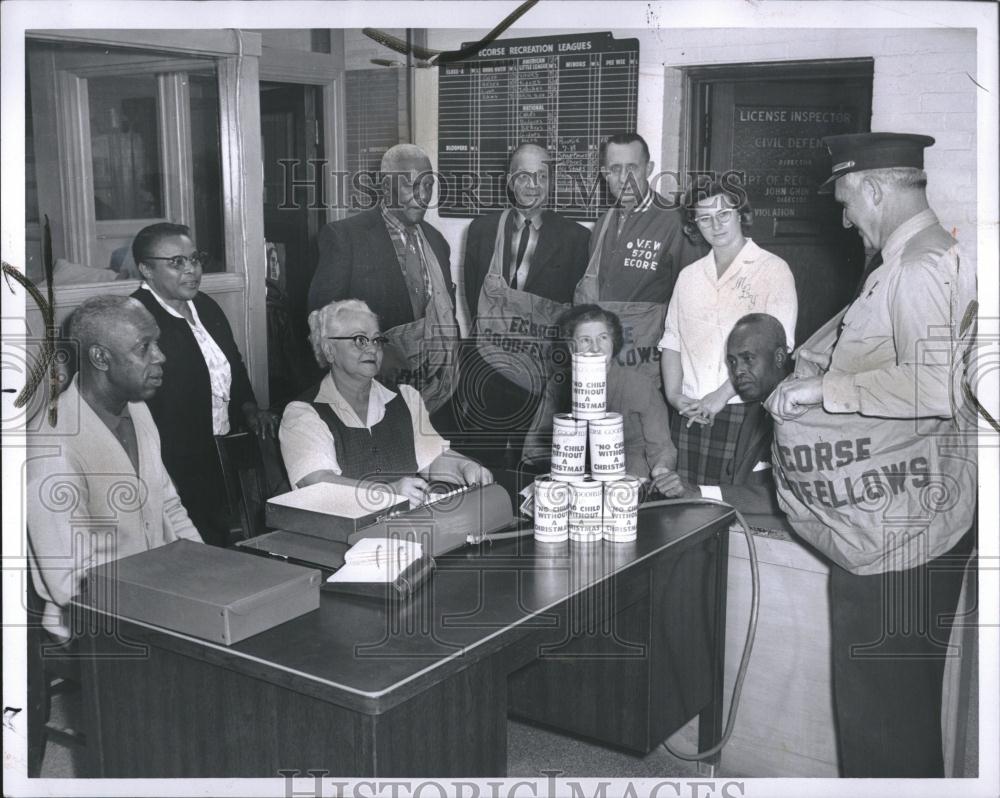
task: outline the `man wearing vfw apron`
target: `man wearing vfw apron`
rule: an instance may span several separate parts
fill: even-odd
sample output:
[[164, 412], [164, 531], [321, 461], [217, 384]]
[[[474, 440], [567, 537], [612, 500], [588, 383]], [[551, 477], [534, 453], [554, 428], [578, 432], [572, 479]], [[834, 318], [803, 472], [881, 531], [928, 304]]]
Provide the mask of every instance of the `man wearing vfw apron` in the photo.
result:
[[659, 353], [656, 346], [662, 331], [664, 317], [677, 275], [683, 267], [707, 254], [707, 247], [701, 243], [694, 243], [684, 234], [682, 213], [673, 204], [650, 188], [649, 178], [654, 166], [645, 140], [635, 133], [610, 136], [603, 144], [601, 172], [615, 203], [596, 224], [591, 236], [589, 264], [575, 291], [573, 304], [596, 303], [618, 315], [625, 329], [625, 345], [617, 358], [623, 366], [647, 368], [654, 376], [659, 373]]
[[319, 235], [319, 261], [309, 290], [309, 312], [335, 301], [351, 298], [363, 300], [377, 314], [390, 343], [386, 345], [380, 378], [383, 382], [408, 384], [419, 389], [430, 413], [448, 407], [456, 379], [459, 332], [454, 309], [455, 290], [450, 271], [450, 248], [442, 235], [423, 219], [433, 191], [434, 179], [429, 158], [422, 149], [409, 143], [390, 147], [381, 160], [382, 197], [378, 207], [324, 226]]
[[557, 334], [556, 320], [572, 299], [573, 290], [587, 265], [588, 230], [545, 207], [549, 194], [551, 156], [543, 147], [532, 143], [519, 144], [510, 157], [506, 190], [511, 206], [502, 212], [479, 217], [470, 224], [464, 258], [464, 286], [472, 324], [472, 341], [463, 358], [461, 379], [456, 402], [460, 410], [465, 450], [489, 467], [513, 467], [520, 455], [522, 445], [547, 381], [550, 344]]

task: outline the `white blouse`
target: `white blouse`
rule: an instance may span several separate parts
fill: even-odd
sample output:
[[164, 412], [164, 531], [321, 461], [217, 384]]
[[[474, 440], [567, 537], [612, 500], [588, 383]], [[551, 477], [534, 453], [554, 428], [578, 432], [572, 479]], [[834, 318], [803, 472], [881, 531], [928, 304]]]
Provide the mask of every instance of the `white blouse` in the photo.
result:
[[[329, 470], [338, 475], [342, 473], [336, 454], [334, 438], [326, 423], [309, 403], [293, 400], [285, 408], [279, 429], [279, 440], [282, 456], [290, 482], [294, 487], [303, 478], [316, 471]], [[367, 416], [362, 420], [337, 388], [331, 375], [327, 373], [313, 402], [328, 404], [344, 425], [350, 428], [370, 430], [384, 418], [387, 405], [398, 395], [376, 380], [372, 380]], [[397, 387], [408, 409], [413, 427], [414, 450], [418, 471], [423, 470], [439, 456], [450, 449], [450, 443], [439, 435], [431, 423], [428, 412], [419, 392], [406, 384]]]
[[[777, 318], [785, 330], [789, 352], [793, 348], [797, 313], [797, 297], [794, 279], [786, 261], [748, 240], [720, 279], [717, 275], [717, 266], [713, 252], [687, 266], [680, 272], [669, 303], [659, 348], [680, 352], [683, 373], [682, 390], [685, 395], [699, 399], [723, 385], [729, 378], [725, 357], [726, 340], [736, 322], [748, 313], [765, 313]], [[731, 403], [742, 402], [738, 395], [730, 399]]]
[[145, 280], [141, 286], [148, 290], [164, 309], [172, 316], [183, 319], [188, 323], [198, 345], [209, 372], [212, 397], [212, 411], [213, 431], [216, 436], [229, 434], [230, 430], [228, 407], [232, 380], [231, 368], [227, 357], [203, 325], [192, 301], [186, 302], [192, 314], [193, 322], [187, 319], [163, 300]]

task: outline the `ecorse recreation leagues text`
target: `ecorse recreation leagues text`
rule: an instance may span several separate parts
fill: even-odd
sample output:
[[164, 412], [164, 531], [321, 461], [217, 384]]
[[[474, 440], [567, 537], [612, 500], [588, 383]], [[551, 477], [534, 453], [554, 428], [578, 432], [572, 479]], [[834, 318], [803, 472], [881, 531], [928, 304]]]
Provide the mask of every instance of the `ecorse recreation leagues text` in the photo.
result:
[[592, 49], [592, 42], [587, 40], [580, 41], [536, 44], [513, 45], [484, 48], [478, 51], [476, 55], [481, 58], [491, 58], [524, 55], [539, 55], [552, 54], [557, 52], [564, 53], [587, 51]]

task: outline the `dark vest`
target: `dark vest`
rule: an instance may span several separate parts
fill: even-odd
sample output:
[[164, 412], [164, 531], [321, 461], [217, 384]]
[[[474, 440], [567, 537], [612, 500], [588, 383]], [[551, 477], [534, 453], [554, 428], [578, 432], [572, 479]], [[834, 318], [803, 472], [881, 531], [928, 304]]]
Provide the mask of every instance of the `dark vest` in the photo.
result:
[[319, 382], [299, 397], [299, 401], [310, 404], [330, 430], [334, 440], [337, 459], [344, 477], [384, 482], [392, 481], [402, 476], [413, 476], [418, 470], [415, 452], [413, 426], [410, 412], [401, 394], [397, 394], [386, 406], [384, 418], [371, 429], [347, 427], [340, 419], [328, 403], [314, 401], [320, 386]]

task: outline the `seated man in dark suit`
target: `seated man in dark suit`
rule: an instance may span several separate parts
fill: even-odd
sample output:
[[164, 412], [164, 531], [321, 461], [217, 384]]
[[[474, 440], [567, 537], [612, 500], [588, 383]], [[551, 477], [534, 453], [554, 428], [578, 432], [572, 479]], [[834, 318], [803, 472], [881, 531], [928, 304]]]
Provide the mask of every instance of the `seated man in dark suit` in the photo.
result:
[[726, 361], [730, 378], [740, 398], [746, 403], [746, 414], [741, 426], [731, 469], [726, 469], [732, 480], [719, 486], [694, 486], [674, 474], [674, 480], [683, 485], [685, 496], [701, 496], [725, 500], [744, 513], [780, 516], [771, 468], [772, 420], [762, 403], [788, 374], [790, 362], [784, 329], [775, 317], [761, 313], [752, 313], [739, 319], [727, 338]]
[[434, 179], [429, 158], [418, 146], [402, 143], [389, 149], [381, 159], [382, 197], [378, 207], [324, 226], [319, 235], [319, 260], [309, 291], [308, 308], [311, 313], [334, 301], [351, 298], [362, 300], [378, 315], [389, 340], [381, 376], [393, 383], [417, 384], [431, 413], [448, 403], [458, 371], [454, 366], [459, 337], [454, 308], [455, 290], [450, 271], [450, 248], [442, 235], [423, 219], [433, 192]]
[[589, 234], [585, 228], [544, 207], [549, 197], [551, 156], [542, 146], [526, 143], [516, 148], [511, 157], [507, 176], [508, 209], [476, 218], [469, 227], [463, 270], [465, 294], [472, 322], [472, 340], [463, 360], [458, 403], [465, 450], [491, 467], [512, 466], [519, 458], [525, 436], [547, 382], [549, 345], [558, 335], [557, 320], [572, 300], [573, 289], [587, 267]]

